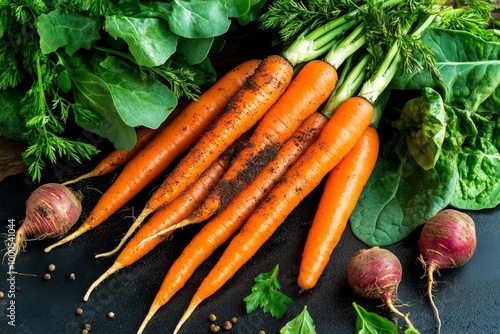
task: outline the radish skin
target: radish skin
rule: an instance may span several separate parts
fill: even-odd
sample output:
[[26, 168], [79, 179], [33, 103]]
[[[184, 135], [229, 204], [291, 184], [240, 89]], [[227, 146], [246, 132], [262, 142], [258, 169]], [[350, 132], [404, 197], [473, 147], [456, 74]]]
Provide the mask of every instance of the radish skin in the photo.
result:
[[26, 202], [26, 208], [25, 217], [16, 233], [14, 244], [9, 246], [13, 247], [13, 259], [9, 267], [9, 272], [13, 272], [15, 259], [21, 250], [25, 248], [28, 238], [36, 240], [59, 237], [65, 234], [78, 220], [82, 212], [81, 196], [62, 184], [54, 183], [48, 183], [39, 187], [33, 191]]
[[475, 224], [472, 218], [468, 215], [462, 212], [452, 209], [447, 209], [438, 213], [427, 221], [423, 227], [418, 242], [420, 254], [419, 258], [426, 272], [427, 278], [427, 293], [438, 324], [437, 330], [440, 334], [441, 322], [438, 309], [433, 298], [433, 288], [436, 283], [433, 275], [441, 269], [450, 269], [460, 267], [469, 261], [475, 251], [477, 242]]
[[408, 328], [416, 330], [409, 318], [409, 314], [404, 314], [398, 310], [395, 304], [397, 297], [398, 286], [402, 279], [402, 266], [398, 258], [391, 251], [376, 246], [371, 248], [359, 250], [351, 259], [347, 268], [347, 280], [352, 289], [360, 296], [371, 299], [381, 299], [391, 311], [405, 320]]

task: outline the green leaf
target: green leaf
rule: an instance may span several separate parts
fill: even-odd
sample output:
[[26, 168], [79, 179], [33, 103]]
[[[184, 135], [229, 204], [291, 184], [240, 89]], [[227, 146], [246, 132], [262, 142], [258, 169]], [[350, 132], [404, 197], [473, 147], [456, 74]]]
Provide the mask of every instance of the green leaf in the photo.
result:
[[106, 17], [104, 28], [110, 35], [116, 39], [121, 38], [126, 42], [130, 50], [138, 65], [143, 66], [158, 66], [164, 64], [171, 55], [176, 52], [178, 36], [171, 31], [166, 21], [158, 18], [140, 18], [128, 17], [121, 15], [114, 15]]
[[255, 283], [252, 287], [252, 293], [243, 299], [246, 304], [247, 313], [255, 311], [258, 307], [262, 307], [265, 312], [271, 313], [272, 316], [278, 319], [282, 317], [286, 311], [286, 304], [291, 304], [292, 300], [287, 296], [280, 292], [280, 284], [278, 280], [279, 267], [277, 264], [273, 269], [268, 272], [259, 274], [254, 280]]
[[352, 304], [355, 310], [357, 315], [355, 327], [355, 334], [397, 334], [398, 330], [396, 324], [381, 316], [377, 314], [368, 311], [354, 302]]
[[280, 334], [316, 334], [314, 322], [312, 318], [307, 310], [307, 306], [304, 306], [302, 312], [296, 317], [290, 321], [283, 327], [280, 330]]
[[100, 39], [99, 31], [100, 27], [100, 22], [95, 18], [86, 16], [76, 13], [62, 13], [58, 9], [47, 14], [42, 14], [38, 17], [37, 26], [38, 33], [40, 37], [40, 47], [43, 53], [46, 54], [57, 51], [61, 47], [65, 47], [66, 54], [72, 55], [81, 48], [90, 49], [93, 43]]
[[123, 121], [114, 104], [112, 94], [107, 85], [103, 80], [96, 75], [82, 68], [68, 70], [73, 84], [73, 91], [76, 101], [81, 104], [84, 108], [91, 110], [100, 117], [97, 124], [80, 123], [78, 125], [87, 130], [95, 133], [110, 140], [116, 149], [122, 149], [129, 150], [135, 145], [136, 137], [134, 128], [128, 125]]
[[442, 82], [435, 82], [428, 73], [415, 73], [398, 75], [391, 85], [392, 89], [421, 89], [425, 87], [430, 87], [438, 90], [441, 94], [445, 103], [464, 110], [499, 114], [500, 96], [500, 43], [483, 40], [467, 32], [432, 28], [426, 30], [422, 35], [422, 41], [429, 46], [434, 53], [438, 64], [438, 68], [442, 78]]
[[144, 80], [141, 76], [139, 72], [134, 72], [125, 68], [112, 65], [101, 73], [100, 77], [105, 83], [111, 95], [113, 103], [118, 113], [125, 124], [131, 127], [143, 126], [151, 128], [158, 128], [161, 124], [173, 110], [177, 104], [177, 99], [173, 92], [167, 87], [155, 79]]
[[434, 168], [424, 171], [412, 158], [409, 154], [399, 160], [394, 157], [394, 147], [387, 145], [379, 158], [373, 172], [362, 193], [350, 218], [350, 225], [354, 235], [361, 241], [370, 246], [387, 246], [402, 240], [431, 217], [448, 205], [458, 180], [457, 166], [453, 156], [443, 151]]
[[179, 36], [187, 38], [210, 38], [222, 35], [227, 32], [230, 26], [231, 22], [228, 17], [228, 12], [222, 1], [216, 0], [193, 1], [187, 0], [175, 0], [168, 2], [153, 2], [147, 5], [155, 16], [160, 17], [166, 21], [173, 33]]
[[406, 135], [408, 148], [410, 153], [418, 164], [425, 170], [433, 168], [440, 155], [446, 131], [446, 124], [445, 122], [446, 114], [443, 102], [439, 93], [429, 87], [422, 90], [422, 95], [407, 102], [403, 108], [400, 117], [397, 121], [393, 122], [393, 126]]
[[207, 58], [215, 38], [191, 39], [180, 38], [178, 46], [179, 51], [183, 54], [186, 59], [186, 62], [190, 65], [195, 65], [200, 63]]
[[500, 119], [493, 120], [479, 115], [472, 114], [471, 117], [477, 129], [477, 135], [470, 136], [465, 139], [461, 150], [450, 152], [456, 155], [458, 171], [460, 176], [459, 180], [454, 190], [450, 205], [456, 208], [467, 210], [478, 210], [496, 207], [500, 202], [500, 143], [498, 138], [500, 137]]

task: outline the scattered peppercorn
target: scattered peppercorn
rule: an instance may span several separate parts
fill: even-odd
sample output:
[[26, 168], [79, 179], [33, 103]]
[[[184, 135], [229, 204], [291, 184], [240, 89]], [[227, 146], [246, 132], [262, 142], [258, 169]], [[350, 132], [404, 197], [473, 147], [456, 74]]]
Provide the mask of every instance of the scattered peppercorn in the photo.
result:
[[88, 330], [87, 329], [83, 329], [81, 333], [84, 334], [88, 334]]
[[1, 290], [0, 292], [0, 298], [1, 300], [4, 296], [4, 294]]
[[76, 314], [79, 315], [83, 314], [83, 309], [82, 308], [78, 308], [76, 311]]
[[90, 330], [91, 326], [91, 325], [87, 323], [87, 324], [84, 325], [84, 329], [89, 330]]
[[264, 330], [260, 330], [258, 334], [265, 334], [265, 331]]
[[50, 280], [51, 279], [51, 275], [49, 273], [45, 273], [47, 274], [44, 274], [44, 279], [46, 280]]
[[230, 321], [225, 321], [223, 325], [223, 328], [226, 330], [230, 330], [232, 327], [232, 322]]
[[219, 332], [220, 328], [220, 326], [213, 324], [211, 324], [210, 329], [211, 331], [215, 333], [218, 332]]
[[48, 270], [52, 272], [53, 271], [57, 268], [56, 267], [54, 264], [50, 264], [48, 267]]
[[209, 317], [209, 321], [213, 322], [216, 321], [217, 317], [216, 318], [215, 314], [210, 314]]
[[233, 317], [232, 316], [231, 321], [233, 324], [237, 322], [237, 317]]
[[109, 318], [114, 318], [115, 316], [114, 312], [109, 312], [108, 315]]
[[69, 276], [70, 280], [75, 280], [76, 277], [74, 273], [71, 273]]

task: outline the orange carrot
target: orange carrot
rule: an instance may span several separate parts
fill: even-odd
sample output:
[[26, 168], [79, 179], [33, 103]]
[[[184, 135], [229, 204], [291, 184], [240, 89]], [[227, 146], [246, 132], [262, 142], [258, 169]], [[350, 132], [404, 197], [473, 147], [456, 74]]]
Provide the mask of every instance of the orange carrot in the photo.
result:
[[159, 308], [168, 302], [176, 292], [180, 290], [198, 267], [219, 247], [229, 239], [243, 224], [257, 206], [261, 202], [290, 167], [317, 138], [327, 121], [326, 117], [320, 113], [312, 113], [296, 131], [289, 140], [284, 143], [277, 155], [248, 186], [241, 191], [226, 208], [208, 222], [190, 242], [170, 268], [138, 332], [141, 333]]
[[217, 83], [200, 96], [198, 101], [192, 102], [167, 126], [142, 150], [128, 163], [113, 184], [103, 195], [81, 226], [74, 232], [45, 249], [46, 253], [54, 248], [72, 240], [102, 223], [143, 189], [160, 174], [177, 158], [197, 142], [201, 135], [223, 111], [229, 101], [243, 85], [261, 62], [260, 60], [250, 60], [236, 67], [219, 79]]
[[[144, 225], [140, 228], [123, 249], [109, 269], [98, 278], [89, 288], [84, 296], [84, 300], [87, 301], [91, 293], [101, 282], [114, 273], [123, 268], [133, 264], [151, 251], [160, 243], [168, 237], [171, 233], [164, 233], [161, 235], [157, 235], [158, 232], [181, 221], [196, 209], [208, 195], [211, 190], [220, 179], [229, 166], [230, 158], [230, 154], [223, 154], [201, 175], [199, 179], [195, 182], [178, 197], [173, 201], [156, 211]], [[147, 238], [149, 238], [147, 242], [143, 242]]]
[[366, 99], [356, 96], [348, 99], [337, 109], [322, 131], [318, 139], [300, 158], [285, 175], [280, 183], [275, 186], [265, 200], [258, 207], [248, 219], [238, 234], [236, 234], [214, 267], [202, 282], [176, 327], [173, 334], [178, 332], [182, 325], [194, 311], [199, 304], [223, 286], [258, 250], [272, 235], [292, 211], [351, 150], [369, 125], [374, 113], [373, 105]]
[[228, 104], [225, 111], [220, 116], [210, 129], [203, 134], [196, 144], [178, 164], [174, 170], [170, 173], [148, 201], [140, 214], [120, 242], [120, 246], [129, 238], [144, 219], [160, 207], [170, 202], [186, 189], [216, 158], [242, 135], [251, 129], [262, 117], [265, 113], [278, 99], [283, 93], [291, 81], [293, 74], [293, 68], [287, 60], [280, 56], [274, 55], [265, 58], [245, 84]]
[[247, 147], [240, 152], [222, 179], [199, 209], [188, 219], [193, 223], [204, 221], [225, 207], [241, 189], [245, 187], [275, 155], [279, 148], [294, 132], [305, 119], [314, 112], [324, 103], [334, 90], [337, 82], [337, 72], [333, 66], [322, 60], [314, 60], [309, 62], [300, 70], [284, 93], [259, 122], [248, 142]]
[[327, 264], [347, 225], [350, 216], [365, 185], [369, 178], [377, 160], [379, 148], [379, 138], [376, 129], [370, 126], [365, 131], [354, 147], [334, 169], [328, 175], [322, 195], [304, 247], [298, 280], [298, 284], [304, 291], [314, 287]]
[[141, 127], [136, 130], [136, 142], [132, 149], [128, 150], [114, 150], [98, 163], [94, 169], [78, 177], [63, 183], [65, 185], [73, 184], [75, 183], [89, 178], [101, 176], [109, 173], [120, 167], [135, 156], [153, 137], [157, 132], [156, 130], [145, 127]]

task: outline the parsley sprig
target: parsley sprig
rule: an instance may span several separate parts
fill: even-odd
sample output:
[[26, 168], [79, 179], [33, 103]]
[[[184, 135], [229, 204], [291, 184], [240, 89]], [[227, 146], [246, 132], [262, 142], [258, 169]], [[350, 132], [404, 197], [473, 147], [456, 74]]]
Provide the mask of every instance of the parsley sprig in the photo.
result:
[[271, 313], [271, 315], [277, 319], [280, 319], [286, 311], [286, 305], [292, 303], [292, 299], [279, 291], [281, 287], [278, 279], [279, 269], [279, 265], [277, 265], [268, 272], [260, 274], [254, 278], [255, 285], [253, 285], [251, 294], [244, 298], [243, 300], [246, 304], [247, 313], [254, 312], [257, 308], [262, 307], [264, 312]]

